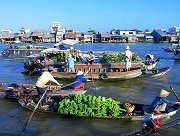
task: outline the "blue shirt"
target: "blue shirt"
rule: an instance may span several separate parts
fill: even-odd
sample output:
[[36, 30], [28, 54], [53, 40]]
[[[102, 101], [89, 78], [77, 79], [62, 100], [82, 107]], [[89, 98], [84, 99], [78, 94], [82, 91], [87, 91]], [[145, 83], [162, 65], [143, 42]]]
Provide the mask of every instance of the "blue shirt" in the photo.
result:
[[74, 62], [77, 61], [73, 58], [71, 57], [67, 59], [67, 67], [70, 68], [74, 68]]
[[77, 77], [76, 75], [75, 81], [76, 82], [71, 85], [72, 87], [73, 88], [81, 84], [82, 83], [87, 81], [86, 77], [83, 75], [78, 75]]
[[160, 97], [156, 97], [152, 103], [151, 103], [150, 107], [150, 111], [154, 111], [154, 109], [155, 109], [157, 105], [162, 105], [160, 104], [166, 103], [167, 105], [170, 104], [168, 105], [173, 105], [176, 103], [171, 101], [170, 101], [165, 98]]

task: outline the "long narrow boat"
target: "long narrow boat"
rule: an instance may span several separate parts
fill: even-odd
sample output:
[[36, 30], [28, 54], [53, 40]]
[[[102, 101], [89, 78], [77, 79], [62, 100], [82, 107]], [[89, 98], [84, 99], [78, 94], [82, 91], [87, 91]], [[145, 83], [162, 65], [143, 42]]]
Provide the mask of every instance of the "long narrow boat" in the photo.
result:
[[11, 59], [11, 57], [15, 58], [13, 57], [18, 58], [23, 58], [31, 55], [40, 53], [42, 50], [47, 49], [47, 47], [43, 46], [34, 46], [30, 45], [28, 46], [23, 46], [13, 47], [15, 48], [11, 47], [6, 49], [1, 52], [2, 56], [6, 57], [10, 57]]
[[[143, 120], [144, 116], [152, 113], [149, 113], [149, 109], [150, 105], [138, 104], [133, 104], [135, 107], [132, 113], [124, 113], [119, 116], [114, 117], [112, 116], [94, 116], [90, 115], [88, 116], [82, 115], [80, 116], [73, 113], [74, 114], [67, 113], [69, 114], [61, 114], [56, 111], [58, 111], [59, 103], [63, 99], [56, 101], [52, 101], [47, 104], [49, 105], [48, 109], [44, 109], [40, 108], [37, 109], [37, 112], [47, 113], [51, 113], [63, 116], [76, 117], [93, 118], [98, 118], [119, 119], [126, 119], [134, 121], [137, 120]], [[178, 112], [179, 105], [175, 104], [177, 105], [172, 106], [170, 111], [169, 112], [165, 112], [160, 114], [154, 114], [154, 117], [157, 118], [163, 118], [170, 117], [176, 114], [177, 110]], [[21, 106], [25, 108], [30, 110], [34, 110], [34, 109], [36, 105], [32, 100], [27, 101], [26, 99], [21, 99], [17, 102], [19, 102]], [[121, 104], [122, 107], [125, 104]]]
[[[37, 96], [37, 92], [36, 88], [34, 84], [24, 84], [8, 83], [2, 83], [1, 81], [0, 86], [0, 98], [10, 98], [19, 99], [21, 95], [22, 96], [26, 95], [31, 96]], [[88, 88], [84, 87], [79, 89], [74, 89], [62, 90], [60, 86], [52, 86], [52, 85], [48, 87], [49, 91], [47, 92], [47, 96], [50, 97], [65, 97], [69, 95], [70, 94], [84, 94], [91, 88]]]
[[144, 70], [142, 76], [147, 77], [156, 77], [165, 75], [166, 73], [170, 71], [170, 68], [169, 67], [166, 67], [162, 68], [158, 69], [160, 68], [158, 68], [150, 70]]
[[[91, 70], [86, 76], [88, 78], [94, 77], [92, 78], [95, 79], [107, 80], [112, 79], [118, 79], [123, 80], [130, 79], [138, 77], [142, 74], [141, 69], [140, 63], [132, 63], [132, 67], [130, 71], [126, 71], [125, 68], [125, 63], [94, 63], [93, 65], [81, 64], [75, 64], [75, 72], [68, 72], [68, 69], [63, 65], [58, 66], [58, 68], [54, 68], [53, 75], [54, 77], [59, 78], [75, 78], [76, 74], [77, 74], [78, 70], [82, 70], [84, 72], [88, 70], [90, 66]], [[46, 70], [45, 68], [44, 70]]]
[[176, 48], [172, 48], [171, 47], [167, 48], [161, 48], [165, 50], [163, 51], [170, 52], [174, 52]]

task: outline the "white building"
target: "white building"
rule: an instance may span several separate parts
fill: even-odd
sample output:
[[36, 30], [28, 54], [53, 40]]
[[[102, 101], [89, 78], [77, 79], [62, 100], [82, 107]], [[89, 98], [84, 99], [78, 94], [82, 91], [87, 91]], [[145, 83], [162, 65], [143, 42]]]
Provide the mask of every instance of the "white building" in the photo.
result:
[[3, 35], [4, 34], [9, 34], [13, 32], [10, 30], [2, 30]]
[[122, 37], [123, 35], [126, 36], [132, 36], [136, 35], [136, 31], [123, 30], [120, 30], [119, 32]]
[[22, 34], [26, 34], [30, 32], [30, 30], [23, 27], [19, 29], [19, 33]]
[[170, 33], [174, 33], [172, 34], [176, 33], [180, 33], [180, 27], [174, 26], [171, 28], [169, 28], [168, 32]]
[[136, 31], [132, 30], [120, 30], [119, 33], [121, 37], [122, 42], [136, 42], [137, 40]]
[[65, 28], [62, 27], [60, 23], [61, 22], [53, 22], [51, 27], [51, 31], [52, 33], [56, 33], [56, 42], [61, 42], [59, 41], [63, 40], [63, 36], [65, 33]]

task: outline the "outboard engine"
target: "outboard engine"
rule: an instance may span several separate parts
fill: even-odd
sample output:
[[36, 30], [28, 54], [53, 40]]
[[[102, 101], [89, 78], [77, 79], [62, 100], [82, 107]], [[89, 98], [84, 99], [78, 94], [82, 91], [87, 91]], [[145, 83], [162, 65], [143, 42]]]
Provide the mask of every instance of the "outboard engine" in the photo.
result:
[[143, 129], [141, 130], [148, 132], [149, 133], [153, 133], [160, 129], [161, 128], [161, 124], [159, 119], [153, 117], [155, 116], [153, 114], [149, 114], [145, 116], [143, 122], [142, 123]]

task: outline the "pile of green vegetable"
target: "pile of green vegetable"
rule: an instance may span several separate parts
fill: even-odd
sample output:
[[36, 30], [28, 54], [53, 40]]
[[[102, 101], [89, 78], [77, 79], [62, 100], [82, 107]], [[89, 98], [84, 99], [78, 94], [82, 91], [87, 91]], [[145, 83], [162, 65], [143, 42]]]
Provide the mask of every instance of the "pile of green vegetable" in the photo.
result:
[[[43, 49], [41, 50], [46, 49], [48, 48], [45, 46], [32, 46], [32, 49]], [[30, 47], [28, 46], [19, 46], [16, 48], [21, 49], [30, 49]]]
[[[126, 57], [125, 54], [119, 53], [105, 53], [102, 58], [100, 62], [103, 63], [114, 63], [121, 62], [125, 62]], [[137, 62], [141, 62], [142, 61], [140, 57], [136, 54], [133, 54], [132, 59], [132, 61]]]
[[127, 111], [119, 106], [120, 102], [118, 102], [110, 98], [98, 96], [98, 97], [90, 95], [69, 95], [69, 97], [62, 100], [59, 104], [58, 112], [61, 114], [75, 115], [82, 116], [86, 116], [103, 117], [116, 117], [120, 116], [123, 112], [125, 112]]
[[46, 56], [50, 59], [54, 61], [62, 61], [62, 62], [66, 61], [67, 58], [70, 53], [74, 59], [75, 57], [76, 61], [76, 62], [80, 62], [81, 60], [80, 56], [79, 56], [77, 51], [73, 49], [73, 50], [68, 51], [64, 52], [54, 52], [46, 54]]

